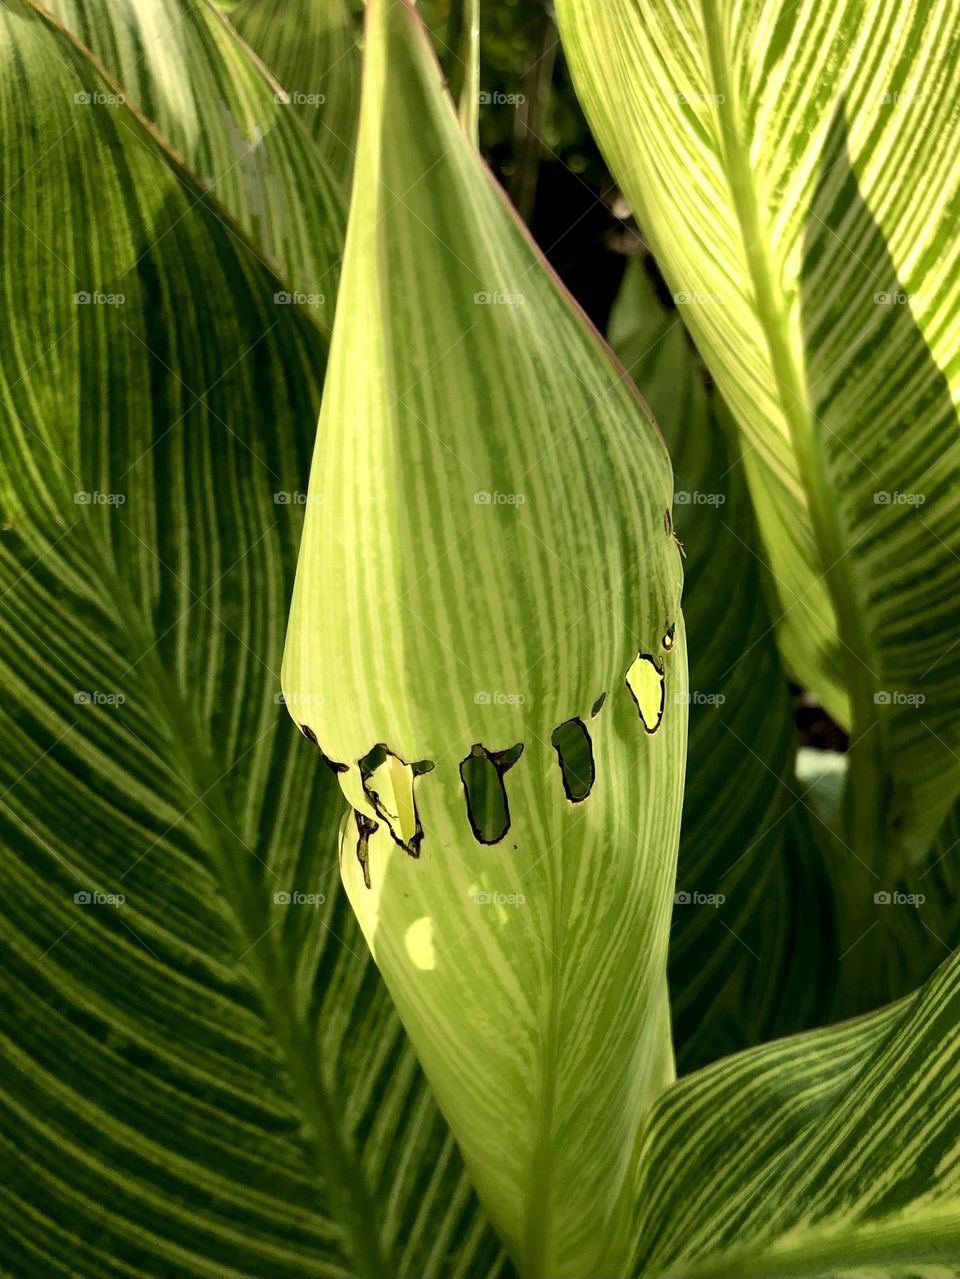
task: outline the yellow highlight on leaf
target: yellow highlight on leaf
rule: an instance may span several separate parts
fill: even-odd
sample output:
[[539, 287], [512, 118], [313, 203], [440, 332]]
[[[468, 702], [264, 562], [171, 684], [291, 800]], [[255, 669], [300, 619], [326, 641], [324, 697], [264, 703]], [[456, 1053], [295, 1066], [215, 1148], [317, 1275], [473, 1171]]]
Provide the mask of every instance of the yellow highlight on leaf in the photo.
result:
[[650, 735], [659, 728], [662, 719], [664, 706], [664, 671], [650, 655], [640, 654], [627, 672], [626, 682], [636, 704], [645, 729]]
[[406, 930], [404, 941], [407, 952], [414, 965], [419, 969], [426, 971], [433, 970], [436, 966], [433, 935], [433, 919], [429, 916], [423, 916], [414, 921]]

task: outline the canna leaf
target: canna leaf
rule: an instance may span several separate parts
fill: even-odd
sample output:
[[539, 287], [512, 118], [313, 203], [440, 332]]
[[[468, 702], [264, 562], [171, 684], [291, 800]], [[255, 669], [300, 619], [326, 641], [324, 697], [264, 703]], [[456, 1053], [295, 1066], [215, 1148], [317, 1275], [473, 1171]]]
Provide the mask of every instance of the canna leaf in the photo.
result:
[[781, 647], [791, 671], [853, 735], [844, 836], [864, 861], [888, 876], [923, 857], [960, 788], [960, 646], [955, 643], [960, 593], [960, 460], [956, 445], [960, 365], [954, 320], [957, 309], [957, 169], [952, 129], [960, 106], [960, 70], [952, 6], [843, 3], [689, 0], [665, 8], [642, 0], [559, 0], [559, 25], [579, 93], [610, 164], [635, 209], [700, 350], [739, 425], [744, 464], [770, 566]]
[[957, 1159], [960, 991], [960, 965], [955, 955], [914, 995], [860, 1020], [766, 1044], [689, 1076], [669, 1090], [651, 1111], [642, 1144], [636, 1276], [671, 1276], [675, 1279], [765, 1279], [769, 1276], [830, 1277], [840, 1275], [947, 1277], [960, 1269], [960, 1166]]
[[2, 895], [0, 1001], [7, 1013], [0, 1069], [0, 1272], [22, 1278], [304, 1279], [489, 1278], [502, 1273], [502, 1258], [340, 889], [333, 846], [343, 805], [332, 777], [294, 741], [278, 699], [280, 644], [299, 536], [326, 342], [303, 308], [274, 306], [279, 283], [240, 229], [129, 106], [89, 54], [39, 8], [14, 0], [0, 10], [0, 151], [5, 178], [0, 224], [5, 341], [0, 346], [0, 830]]
[[715, 390], [708, 389], [678, 315], [661, 302], [643, 261], [629, 263], [609, 328], [614, 347], [643, 390], [669, 445], [676, 477], [674, 520], [685, 549], [684, 613], [690, 630], [711, 637], [691, 654], [689, 747], [670, 958], [670, 984], [674, 1031], [680, 1073], [767, 1039], [869, 1011], [916, 990], [955, 947], [960, 926], [956, 880], [956, 820], [948, 821], [926, 859], [885, 877], [852, 853], [840, 819], [848, 755], [794, 747], [793, 714], [764, 589], [762, 552], [728, 414]]
[[200, 182], [241, 223], [264, 259], [283, 278], [277, 305], [298, 305], [327, 330], [332, 322], [345, 229], [348, 190], [280, 94], [280, 87], [208, 0], [51, 0], [48, 9], [96, 55], [121, 85], [125, 98], [147, 116]]
[[[672, 534], [670, 465], [656, 428], [607, 350], [550, 274], [458, 122], [420, 22], [409, 5], [376, 0], [368, 9], [361, 119], [345, 261], [283, 666], [283, 689], [299, 723], [340, 775], [353, 811], [344, 824], [340, 856], [346, 890], [487, 1208], [523, 1275], [616, 1274], [624, 1263], [628, 1185], [635, 1134], [644, 1108], [672, 1076], [665, 968], [685, 746], [685, 657], [679, 552]], [[648, 685], [635, 704], [626, 675], [638, 658], [657, 690], [651, 712]]]
[[793, 774], [796, 749], [791, 700], [773, 634], [750, 499], [737, 458], [732, 424], [719, 396], [709, 390], [679, 315], [661, 302], [643, 259], [629, 261], [610, 321], [609, 339], [650, 405], [667, 441], [675, 472], [674, 523], [685, 552], [684, 612], [690, 632], [710, 637], [691, 651], [687, 772], [670, 952], [671, 1000], [675, 1041], [681, 1072], [774, 1036], [799, 1030], [830, 1014], [830, 980], [837, 953], [860, 936], [855, 932], [839, 949], [834, 943], [818, 819], [799, 805]]
[[359, 107], [360, 61], [355, 20], [347, 0], [240, 0], [229, 16], [241, 35], [260, 56], [283, 87], [288, 109], [298, 114], [340, 184], [349, 190], [354, 158], [355, 134]]

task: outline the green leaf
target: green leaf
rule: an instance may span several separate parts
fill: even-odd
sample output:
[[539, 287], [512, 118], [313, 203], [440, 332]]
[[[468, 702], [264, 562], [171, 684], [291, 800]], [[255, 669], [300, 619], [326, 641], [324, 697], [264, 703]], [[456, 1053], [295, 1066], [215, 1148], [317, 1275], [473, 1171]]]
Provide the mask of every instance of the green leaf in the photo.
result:
[[[426, 36], [410, 6], [377, 2], [368, 8], [361, 120], [344, 271], [284, 661], [283, 688], [299, 723], [337, 769], [355, 812], [345, 823], [340, 861], [348, 894], [486, 1206], [524, 1275], [619, 1273], [624, 1262], [628, 1172], [642, 1110], [672, 1076], [665, 971], [686, 730], [684, 633], [679, 608], [682, 566], [670, 526], [671, 474], [662, 440], [622, 371], [549, 271], [460, 126]], [[589, 738], [593, 777], [584, 767], [558, 728], [577, 718]]]
[[732, 427], [722, 401], [708, 390], [678, 312], [660, 301], [644, 260], [630, 260], [610, 321], [610, 340], [650, 405], [668, 443], [675, 472], [673, 520], [685, 552], [684, 610], [688, 629], [701, 637], [690, 653], [690, 736], [670, 953], [671, 1003], [679, 1066], [683, 1071], [773, 1036], [802, 1029], [829, 1012], [830, 978], [836, 955], [830, 923], [832, 911], [820, 857], [817, 820], [803, 810], [793, 776], [795, 745], [792, 704], [773, 635], [750, 500], [737, 461]]
[[240, 33], [274, 73], [290, 100], [288, 108], [299, 115], [341, 185], [348, 189], [352, 173], [360, 90], [360, 63], [355, 20], [346, 0], [241, 0], [230, 16]]
[[784, 672], [777, 657], [750, 501], [733, 446], [732, 425], [716, 392], [704, 389], [701, 370], [675, 311], [661, 302], [643, 261], [632, 260], [611, 318], [610, 337], [632, 376], [640, 383], [669, 444], [676, 474], [674, 519], [686, 553], [684, 599], [687, 625], [711, 641], [696, 645], [690, 664], [690, 739], [677, 882], [679, 897], [672, 924], [670, 970], [674, 1036], [681, 1073], [761, 1041], [868, 1011], [917, 989], [958, 942], [956, 821], [948, 822], [925, 861], [884, 876], [856, 856], [846, 840], [842, 815], [848, 756], [809, 748], [796, 752]]
[[635, 208], [700, 350], [740, 426], [745, 467], [780, 603], [779, 638], [789, 667], [853, 733], [847, 841], [887, 874], [922, 856], [960, 788], [960, 646], [955, 643], [957, 593], [960, 588], [960, 459], [955, 448], [960, 360], [952, 319], [957, 310], [956, 156], [949, 142], [960, 100], [960, 73], [949, 5], [871, 6], [851, 0], [836, 5], [686, 0], [666, 10], [643, 0], [559, 0], [560, 28], [579, 93], [610, 165]]
[[955, 956], [915, 995], [859, 1021], [767, 1044], [698, 1072], [669, 1089], [651, 1112], [642, 1145], [636, 1274], [691, 1279], [766, 1279], [770, 1276], [951, 1276], [960, 1268], [960, 1165], [956, 1159], [957, 1083], [960, 1072], [960, 965]]
[[5, 192], [0, 211], [3, 298], [0, 583], [2, 925], [2, 999], [18, 1028], [4, 1037], [0, 1270], [19, 1279], [242, 1276], [282, 1279], [322, 1276], [481, 1276], [499, 1273], [502, 1259], [336, 882], [335, 831], [342, 807], [331, 778], [298, 743], [278, 702], [279, 644], [301, 526], [301, 502], [325, 356], [323, 339], [302, 308], [274, 306], [278, 282], [231, 220], [129, 108], [116, 103], [117, 85], [41, 10], [14, 0], [0, 14]]
[[449, 13], [446, 47], [449, 62], [448, 77], [451, 96], [458, 105], [458, 114], [463, 128], [474, 144], [478, 145], [480, 74], [480, 0], [453, 0]]
[[110, 75], [120, 82], [124, 96], [149, 118], [203, 186], [214, 194], [252, 238], [267, 265], [281, 274], [280, 303], [303, 306], [325, 329], [332, 325], [346, 222], [347, 187], [282, 97], [277, 83], [208, 0], [51, 0], [48, 9], [102, 61]]

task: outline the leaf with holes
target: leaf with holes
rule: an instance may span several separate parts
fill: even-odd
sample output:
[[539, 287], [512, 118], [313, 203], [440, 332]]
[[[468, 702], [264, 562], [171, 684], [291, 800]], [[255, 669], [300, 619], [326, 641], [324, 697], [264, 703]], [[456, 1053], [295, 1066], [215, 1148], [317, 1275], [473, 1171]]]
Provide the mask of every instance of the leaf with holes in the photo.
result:
[[[609, 326], [610, 341], [649, 403], [668, 443], [675, 472], [674, 524], [685, 550], [684, 616], [689, 630], [710, 639], [691, 648], [688, 760], [670, 955], [671, 1003], [679, 1064], [686, 1069], [776, 1035], [796, 1031], [830, 1014], [831, 978], [838, 948], [828, 922], [834, 917], [826, 866], [842, 862], [843, 854], [824, 857], [825, 832], [815, 814], [797, 801], [801, 793], [793, 779], [795, 748], [792, 705], [763, 590], [763, 565], [756, 551], [756, 528], [727, 412], [718, 396], [710, 391], [677, 310], [669, 311], [657, 296], [645, 262], [633, 258], [627, 268]], [[870, 1006], [891, 997], [886, 989]], [[840, 949], [860, 936], [854, 931]]]
[[279, 650], [299, 535], [325, 343], [304, 308], [274, 306], [280, 284], [245, 235], [120, 98], [122, 91], [41, 9], [13, 0], [0, 13], [5, 191], [0, 210], [6, 340], [1, 344], [0, 603], [3, 744], [0, 750], [3, 1000], [17, 1031], [5, 1030], [1, 1095], [4, 1171], [0, 1200], [0, 1270], [21, 1279], [248, 1276], [263, 1279], [495, 1276], [504, 1262], [338, 886], [335, 839], [342, 806], [336, 786], [293, 733], [279, 703]]
[[956, 641], [960, 592], [960, 455], [957, 444], [960, 349], [956, 340], [958, 288], [956, 120], [960, 102], [955, 10], [948, 0], [922, 5], [711, 0], [682, 0], [666, 8], [644, 0], [558, 0], [560, 30], [581, 99], [614, 173], [628, 195], [706, 363], [737, 420], [747, 475], [779, 602], [780, 644], [790, 670], [853, 734], [845, 836], [862, 860], [893, 876], [924, 855], [960, 788], [960, 646]]
[[622, 371], [550, 273], [463, 131], [419, 21], [408, 4], [368, 5], [363, 96], [343, 278], [284, 659], [283, 688], [293, 716], [335, 769], [353, 810], [344, 825], [340, 856], [346, 890], [491, 1217], [525, 1275], [618, 1274], [625, 1258], [633, 1145], [643, 1110], [673, 1076], [665, 975], [686, 734], [684, 630], [679, 609], [682, 566], [670, 522], [671, 472], [660, 436]]

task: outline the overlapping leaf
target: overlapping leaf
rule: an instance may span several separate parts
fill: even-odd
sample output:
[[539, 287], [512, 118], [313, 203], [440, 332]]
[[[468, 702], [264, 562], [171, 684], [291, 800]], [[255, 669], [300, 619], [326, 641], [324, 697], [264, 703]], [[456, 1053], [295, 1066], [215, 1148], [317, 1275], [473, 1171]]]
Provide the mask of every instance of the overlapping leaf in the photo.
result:
[[683, 301], [672, 312], [660, 300], [642, 263], [630, 263], [611, 321], [610, 337], [632, 376], [641, 384], [668, 441], [676, 475], [675, 520], [686, 551], [685, 614], [696, 633], [710, 638], [691, 652], [690, 738], [671, 950], [671, 994], [675, 1041], [681, 1072], [774, 1036], [862, 1013], [917, 990], [960, 939], [955, 878], [957, 833], [949, 821], [925, 861], [884, 876], [856, 857], [846, 840], [842, 815], [847, 756], [803, 748], [796, 760], [785, 678], [773, 641], [773, 618], [763, 588], [762, 552], [738, 462], [730, 450], [731, 428], [715, 393], [704, 389], [701, 370], [682, 329]]
[[360, 55], [357, 46], [356, 22], [346, 0], [243, 0], [231, 11], [231, 21], [280, 81], [291, 108], [299, 114], [341, 184], [349, 186], [354, 157], [354, 144], [360, 97]]
[[625, 188], [673, 289], [687, 298], [686, 320], [741, 429], [744, 462], [782, 610], [779, 636], [790, 668], [854, 734], [846, 836], [862, 857], [889, 875], [923, 854], [960, 787], [960, 646], [956, 642], [960, 588], [960, 460], [957, 443], [958, 343], [957, 155], [952, 140], [960, 96], [960, 59], [950, 3], [873, 6], [854, 0], [835, 5], [687, 0], [665, 7], [638, 0], [561, 0], [558, 11], [564, 42], [588, 115], [617, 178]]
[[304, 310], [273, 305], [279, 284], [235, 225], [126, 106], [86, 53], [37, 8], [12, 0], [0, 18], [3, 190], [0, 212], [3, 306], [0, 560], [3, 998], [18, 1028], [4, 1027], [0, 1269], [21, 1279], [161, 1275], [183, 1279], [205, 1276], [477, 1276], [498, 1272], [502, 1260], [336, 883], [334, 783], [295, 739], [277, 699], [279, 654], [325, 349]]
[[[340, 773], [355, 812], [346, 823], [340, 859], [348, 893], [483, 1199], [524, 1274], [556, 1276], [621, 1272], [625, 1259], [625, 1195], [639, 1115], [672, 1075], [665, 974], [686, 728], [684, 627], [678, 610], [682, 568], [670, 521], [671, 474], [663, 444], [627, 379], [546, 268], [461, 126], [422, 28], [407, 3], [378, 0], [368, 8], [363, 99], [343, 279], [283, 669], [284, 686], [295, 717]], [[502, 777], [499, 826], [488, 832], [469, 772], [483, 768]]]
[[916, 994], [862, 1020], [776, 1042], [720, 1062], [672, 1087], [651, 1114], [641, 1154], [637, 1275], [703, 1279], [765, 1279], [769, 1276], [917, 1276], [946, 1279], [960, 1268], [960, 1161], [958, 1157], [960, 1050], [960, 965], [954, 957]]
[[717, 397], [708, 390], [680, 318], [684, 306], [670, 311], [660, 300], [640, 258], [630, 261], [611, 319], [609, 338], [649, 403], [665, 436], [675, 471], [674, 523], [685, 550], [685, 614], [689, 629], [701, 638], [690, 653], [690, 733], [671, 948], [671, 997], [675, 1043], [681, 1071], [809, 1023], [829, 1014], [835, 954], [830, 895], [820, 852], [824, 832], [815, 816], [798, 802], [801, 792], [794, 780], [793, 710], [764, 592], [761, 551], [731, 428]]
[[207, 0], [50, 0], [49, 10], [98, 57], [131, 103], [140, 108], [183, 159], [201, 185], [212, 192], [246, 230], [267, 264], [280, 273], [279, 304], [301, 305], [324, 328], [332, 325], [346, 221], [347, 185], [298, 120], [293, 103], [287, 103], [279, 84]]

